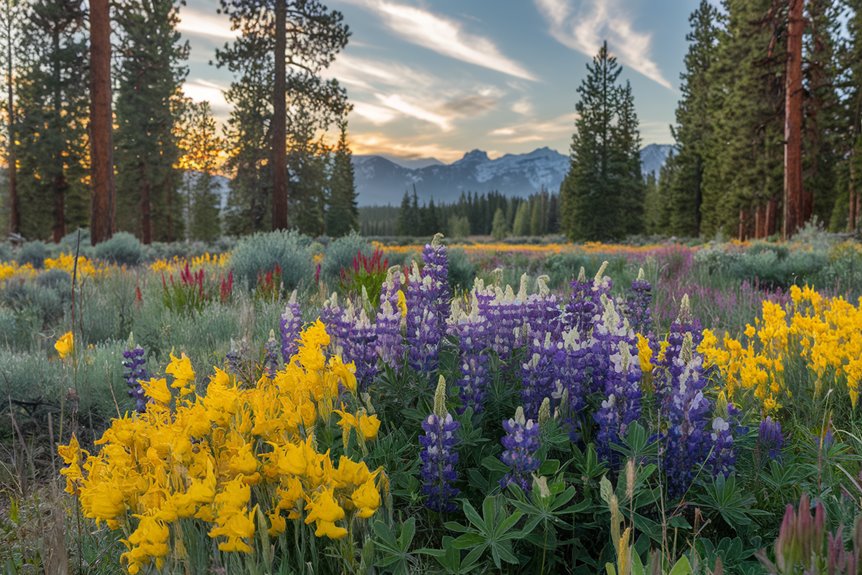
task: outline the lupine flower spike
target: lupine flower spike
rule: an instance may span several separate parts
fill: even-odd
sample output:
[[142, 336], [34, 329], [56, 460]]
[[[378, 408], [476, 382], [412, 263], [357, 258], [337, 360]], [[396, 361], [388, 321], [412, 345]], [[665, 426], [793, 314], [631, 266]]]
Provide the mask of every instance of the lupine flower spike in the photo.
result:
[[444, 377], [440, 375], [435, 394], [434, 411], [421, 425], [425, 433], [419, 439], [422, 449], [420, 454], [421, 462], [422, 491], [426, 498], [426, 507], [439, 512], [452, 512], [457, 508], [454, 498], [461, 492], [453, 484], [457, 481], [458, 475], [456, 467], [458, 462], [458, 454], [455, 449], [458, 442], [457, 432], [459, 425], [446, 410], [446, 385]]

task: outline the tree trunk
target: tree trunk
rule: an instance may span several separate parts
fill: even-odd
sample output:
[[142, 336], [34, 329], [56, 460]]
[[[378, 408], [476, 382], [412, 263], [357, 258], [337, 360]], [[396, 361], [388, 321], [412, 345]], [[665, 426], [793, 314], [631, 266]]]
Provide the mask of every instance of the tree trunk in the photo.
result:
[[275, 69], [272, 137], [272, 180], [273, 184], [272, 193], [272, 229], [286, 229], [288, 225], [288, 201], [286, 158], [286, 7], [285, 0], [277, 0], [275, 8]]
[[111, 63], [110, 25], [109, 0], [90, 0], [90, 107], [90, 146], [92, 191], [91, 226], [91, 243], [95, 245], [110, 238], [114, 230], [115, 206], [115, 195], [112, 150], [112, 124], [110, 67]]
[[12, 9], [11, 0], [7, 0], [6, 5], [7, 9], [6, 32], [7, 45], [6, 50], [6, 71], [5, 78], [7, 89], [7, 117], [8, 121], [7, 160], [10, 214], [10, 233], [20, 233], [20, 210], [17, 191], [17, 157], [14, 132], [15, 118], [13, 81], [12, 16]]
[[766, 237], [771, 236], [776, 233], [777, 199], [773, 198], [769, 200], [767, 205], [766, 220]]
[[141, 172], [140, 191], [141, 232], [142, 243], [149, 245], [152, 241], [151, 184], [145, 174], [147, 168], [143, 165], [139, 166]]
[[801, 134], [803, 101], [802, 78], [802, 39], [804, 28], [804, 20], [803, 16], [804, 0], [789, 0], [788, 24], [785, 121], [784, 226], [783, 235], [785, 239], [793, 235], [803, 223], [801, 211], [803, 201], [802, 178]]
[[[65, 194], [67, 187], [64, 171], [64, 151], [59, 147], [55, 147], [53, 161], [54, 174], [52, 178], [51, 185], [53, 200], [53, 232], [52, 237], [54, 242], [59, 243], [65, 234]], [[53, 75], [54, 89], [52, 106], [54, 129], [59, 131], [63, 120], [62, 109], [61, 72], [59, 63], [56, 59], [53, 63]], [[56, 25], [52, 32], [52, 41], [55, 58], [59, 58], [60, 44], [60, 31]]]
[[746, 218], [746, 212], [744, 208], [740, 208], [739, 211], [738, 236], [738, 241], [745, 241], [746, 237], [746, 225], [747, 227]]

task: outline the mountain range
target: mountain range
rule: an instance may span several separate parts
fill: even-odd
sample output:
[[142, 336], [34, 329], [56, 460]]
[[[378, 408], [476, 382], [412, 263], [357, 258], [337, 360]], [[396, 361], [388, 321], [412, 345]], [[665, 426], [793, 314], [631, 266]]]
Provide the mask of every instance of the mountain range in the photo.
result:
[[[495, 190], [507, 196], [525, 196], [542, 189], [557, 192], [569, 169], [569, 157], [547, 147], [543, 147], [524, 154], [508, 154], [492, 160], [483, 150], [472, 150], [451, 164], [445, 164], [432, 158], [413, 160], [408, 164], [398, 158], [389, 158], [378, 155], [358, 155], [353, 158], [359, 205], [398, 204], [406, 190], [412, 191], [414, 184], [421, 203], [433, 198], [437, 203], [457, 201], [461, 193], [470, 191], [482, 193]], [[641, 149], [642, 171], [644, 175], [652, 173], [657, 175], [672, 150], [672, 145], [650, 144]]]
[[[457, 201], [462, 191], [485, 192], [494, 190], [511, 197], [526, 196], [543, 188], [556, 193], [569, 169], [569, 157], [547, 147], [542, 147], [525, 154], [508, 154], [496, 159], [490, 159], [485, 151], [477, 150], [469, 151], [460, 159], [450, 164], [445, 164], [433, 158], [407, 159], [377, 155], [357, 155], [353, 157], [359, 206], [399, 204], [406, 189], [412, 191], [414, 183], [420, 201], [425, 202], [432, 198], [438, 203]], [[672, 150], [672, 145], [649, 144], [640, 151], [643, 175], [653, 173], [657, 176]], [[226, 208], [229, 191], [229, 179], [217, 175], [215, 179], [222, 211]]]

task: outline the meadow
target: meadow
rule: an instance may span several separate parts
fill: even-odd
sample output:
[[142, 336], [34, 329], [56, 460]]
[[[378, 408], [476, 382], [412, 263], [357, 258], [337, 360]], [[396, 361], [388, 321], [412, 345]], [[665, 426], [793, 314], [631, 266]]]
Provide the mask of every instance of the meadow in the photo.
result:
[[353, 235], [321, 242], [293, 232], [261, 233], [235, 241], [142, 245], [126, 233], [89, 249], [86, 236], [71, 234], [58, 244], [0, 245], [0, 564], [7, 573], [606, 573], [611, 574], [858, 573], [862, 567], [862, 429], [857, 411], [862, 371], [862, 246], [857, 240], [807, 228], [791, 242], [614, 245], [572, 244], [546, 239], [495, 243], [424, 238], [401, 246]]

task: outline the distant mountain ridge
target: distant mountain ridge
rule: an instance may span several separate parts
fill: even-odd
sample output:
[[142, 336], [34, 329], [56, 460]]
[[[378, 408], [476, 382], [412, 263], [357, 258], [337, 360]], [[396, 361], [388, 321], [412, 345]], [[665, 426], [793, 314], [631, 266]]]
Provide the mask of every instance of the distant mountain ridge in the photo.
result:
[[[418, 160], [429, 164], [412, 167], [399, 164], [400, 159], [388, 159], [379, 155], [353, 156], [359, 205], [399, 204], [405, 190], [412, 190], [414, 184], [420, 201], [455, 202], [463, 192], [486, 192], [495, 190], [509, 197], [525, 196], [542, 189], [557, 192], [569, 168], [569, 157], [547, 147], [542, 147], [525, 154], [508, 154], [491, 160], [486, 152], [477, 149], [469, 151], [460, 159], [450, 164], [435, 163], [434, 158]], [[657, 175], [672, 150], [672, 145], [650, 144], [641, 150], [642, 171], [645, 175], [652, 172]]]

